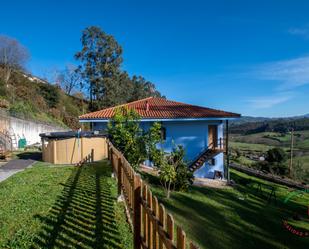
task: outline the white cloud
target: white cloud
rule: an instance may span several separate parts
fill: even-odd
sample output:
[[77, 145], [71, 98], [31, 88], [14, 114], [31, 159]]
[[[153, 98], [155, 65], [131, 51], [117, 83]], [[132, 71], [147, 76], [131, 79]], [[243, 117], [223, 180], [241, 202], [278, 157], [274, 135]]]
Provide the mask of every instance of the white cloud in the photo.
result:
[[290, 92], [283, 92], [281, 93], [276, 93], [273, 95], [265, 96], [253, 97], [247, 100], [246, 102], [249, 103], [250, 106], [255, 109], [265, 109], [270, 108], [276, 105], [286, 102], [294, 97], [294, 94]]
[[294, 58], [296, 59], [285, 60], [274, 62], [268, 63], [258, 66], [254, 73], [257, 77], [263, 80], [269, 80], [278, 81], [280, 84], [277, 90], [289, 90], [304, 85], [309, 84], [309, 56], [303, 56], [305, 57]]
[[302, 37], [306, 39], [309, 39], [309, 28], [307, 25], [306, 27], [300, 28], [291, 28], [288, 30], [288, 34], [289, 33], [293, 35], [297, 35]]

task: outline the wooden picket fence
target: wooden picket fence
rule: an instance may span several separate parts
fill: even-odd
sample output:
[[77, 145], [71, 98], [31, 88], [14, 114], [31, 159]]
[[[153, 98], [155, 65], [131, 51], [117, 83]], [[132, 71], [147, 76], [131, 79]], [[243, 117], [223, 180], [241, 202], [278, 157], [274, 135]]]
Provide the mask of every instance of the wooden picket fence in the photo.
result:
[[[186, 235], [180, 226], [175, 227], [173, 216], [166, 211], [164, 205], [158, 202], [158, 199], [152, 193], [149, 186], [141, 179], [140, 175], [135, 172], [121, 152], [114, 147], [110, 141], [107, 141], [108, 145], [108, 157], [111, 162], [118, 185], [118, 194], [123, 195], [125, 204], [128, 211], [128, 218], [133, 228], [134, 240], [134, 249], [185, 249], [187, 246], [186, 239]], [[190, 249], [199, 249], [191, 241], [189, 244]]]

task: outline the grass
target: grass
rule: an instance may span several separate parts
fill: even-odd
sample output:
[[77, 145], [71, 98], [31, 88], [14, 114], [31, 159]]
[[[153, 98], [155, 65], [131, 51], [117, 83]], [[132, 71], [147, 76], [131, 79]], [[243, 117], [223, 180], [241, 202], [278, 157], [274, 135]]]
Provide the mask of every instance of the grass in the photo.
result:
[[[232, 170], [231, 175], [233, 179], [240, 183], [237, 188], [223, 189], [215, 189], [204, 187], [199, 187], [193, 186], [188, 193], [173, 192], [170, 199], [166, 199], [164, 191], [158, 184], [156, 179], [152, 176], [146, 175], [147, 180], [152, 183], [153, 193], [158, 196], [165, 206], [173, 215], [177, 224], [183, 227], [188, 237], [199, 245], [201, 249], [222, 249], [227, 248], [231, 249], [235, 248], [240, 249], [282, 248], [286, 249], [290, 248], [301, 249], [309, 248], [309, 237], [305, 238], [301, 238], [291, 233], [284, 228], [282, 224], [282, 219], [286, 217], [291, 217], [295, 211], [302, 214], [305, 218], [309, 201], [308, 193], [302, 196], [296, 196], [284, 204], [285, 198], [292, 190], [282, 186], [273, 184]], [[263, 196], [255, 190], [258, 182], [275, 187], [277, 196], [277, 204], [272, 200], [269, 204], [266, 200], [271, 190], [264, 187]], [[304, 226], [309, 232], [309, 221], [307, 218], [306, 222], [298, 222], [298, 227]]]
[[106, 161], [77, 168], [69, 166], [62, 167], [40, 162], [33, 167], [16, 174], [0, 184], [0, 248], [81, 248], [132, 248], [132, 236], [128, 225], [125, 220], [124, 210], [121, 204], [116, 203], [116, 183], [111, 177], [111, 170]]
[[238, 150], [255, 151], [260, 151], [265, 152], [270, 149], [274, 147], [272, 146], [260, 144], [249, 143], [237, 142], [230, 142], [230, 144], [231, 148], [240, 149]]
[[[244, 135], [235, 134], [231, 135], [231, 140], [236, 143], [237, 146], [239, 142], [241, 147], [247, 145], [255, 150], [261, 150], [261, 146], [265, 145], [271, 147], [278, 146], [284, 148], [289, 149], [291, 140], [291, 135], [288, 133], [284, 134], [273, 132], [263, 132], [259, 133]], [[294, 134], [294, 148], [300, 150], [304, 151], [309, 152], [309, 130], [303, 131], [296, 131]]]

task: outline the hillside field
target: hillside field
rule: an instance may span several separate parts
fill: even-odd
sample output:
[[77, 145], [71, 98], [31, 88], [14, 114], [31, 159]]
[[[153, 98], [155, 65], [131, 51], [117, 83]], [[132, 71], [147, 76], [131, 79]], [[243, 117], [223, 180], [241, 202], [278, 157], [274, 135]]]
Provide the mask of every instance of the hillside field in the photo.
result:
[[[291, 133], [267, 132], [259, 132], [261, 133], [247, 134], [231, 134], [231, 141], [230, 145], [232, 153], [238, 153], [239, 157], [236, 159], [232, 157], [233, 162], [247, 166], [251, 166], [256, 162], [258, 157], [265, 157], [268, 150], [275, 147], [279, 147], [283, 149], [286, 153], [289, 158], [290, 156]], [[309, 170], [309, 130], [305, 130], [303, 131], [295, 131], [294, 134], [293, 165], [296, 166], [300, 165], [304, 170]]]

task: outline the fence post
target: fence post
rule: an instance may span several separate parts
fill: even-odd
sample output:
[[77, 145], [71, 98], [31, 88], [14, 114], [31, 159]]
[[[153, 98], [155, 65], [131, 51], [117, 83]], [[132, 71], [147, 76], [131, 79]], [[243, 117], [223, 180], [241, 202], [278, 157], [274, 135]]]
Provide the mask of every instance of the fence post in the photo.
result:
[[122, 184], [122, 160], [120, 156], [118, 159], [118, 196], [122, 195], [121, 194]]
[[94, 149], [91, 149], [91, 162], [94, 162]]
[[140, 249], [141, 247], [141, 180], [140, 175], [134, 174], [134, 204], [133, 208], [134, 212], [133, 224], [134, 230], [134, 249]]
[[113, 157], [113, 150], [111, 147], [110, 152], [110, 159], [112, 167], [113, 172], [114, 172], [114, 168]]
[[186, 236], [184, 232], [181, 228], [182, 227], [177, 226], [177, 249], [185, 249], [186, 245], [185, 238], [186, 240]]
[[108, 140], [107, 143], [107, 154], [108, 160], [111, 160], [110, 155], [110, 144]]

